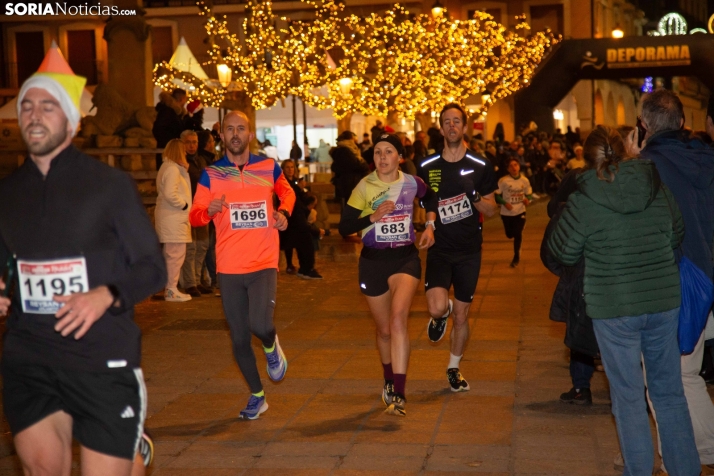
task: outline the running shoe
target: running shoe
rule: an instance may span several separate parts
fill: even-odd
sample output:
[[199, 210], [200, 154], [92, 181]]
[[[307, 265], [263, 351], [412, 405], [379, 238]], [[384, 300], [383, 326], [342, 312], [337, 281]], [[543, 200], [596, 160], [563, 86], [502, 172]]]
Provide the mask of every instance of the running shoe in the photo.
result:
[[296, 274], [297, 271], [295, 267], [293, 266], [287, 266], [286, 271], [286, 273], [292, 275]]
[[297, 276], [303, 279], [323, 279], [323, 277], [314, 269], [311, 270], [307, 272], [297, 271]]
[[277, 335], [276, 334], [274, 349], [271, 353], [266, 351], [267, 367], [267, 371], [271, 380], [277, 382], [283, 379], [287, 371], [288, 363], [279, 344]]
[[441, 340], [444, 336], [446, 332], [447, 324], [447, 320], [451, 313], [453, 309], [453, 301], [449, 299], [448, 311], [445, 316], [443, 316], [440, 318], [431, 318], [428, 325], [428, 334], [430, 341], [437, 342]]
[[449, 383], [453, 392], [461, 392], [471, 390], [468, 382], [461, 376], [459, 368], [451, 368], [447, 370], [447, 375]]
[[244, 409], [240, 411], [239, 418], [244, 419], [255, 420], [263, 413], [268, 409], [268, 405], [265, 396], [257, 397], [255, 395], [251, 395], [247, 405]]
[[384, 412], [391, 415], [400, 416], [406, 416], [405, 406], [406, 400], [404, 396], [397, 394], [393, 394], [392, 400]]
[[145, 428], [144, 431], [139, 442], [138, 450], [143, 460], [144, 467], [148, 467], [153, 461], [155, 449], [153, 440]]
[[193, 298], [190, 295], [179, 292], [177, 288], [167, 288], [164, 293], [164, 297], [165, 301], [170, 302], [184, 302], [189, 301]]
[[392, 402], [394, 394], [394, 384], [393, 380], [385, 380], [382, 395], [382, 399], [387, 408]]

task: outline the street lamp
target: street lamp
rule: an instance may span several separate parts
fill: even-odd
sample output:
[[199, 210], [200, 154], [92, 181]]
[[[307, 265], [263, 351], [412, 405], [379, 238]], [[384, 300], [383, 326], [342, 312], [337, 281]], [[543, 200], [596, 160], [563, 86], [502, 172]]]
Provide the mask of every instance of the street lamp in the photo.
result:
[[481, 98], [483, 106], [484, 105], [489, 101], [491, 97], [491, 93], [487, 90], [486, 90], [482, 93]]
[[231, 69], [228, 65], [224, 64], [218, 64], [217, 67], [218, 80], [222, 87], [226, 88], [230, 85], [232, 77], [232, 73]]
[[439, 0], [436, 0], [436, 1], [433, 6], [432, 5], [431, 11], [434, 17], [439, 17], [443, 14], [444, 10], [443, 6]]
[[612, 30], [611, 35], [612, 37], [617, 39], [625, 37], [624, 36], [624, 32], [619, 25], [616, 25], [615, 29]]
[[350, 77], [346, 77], [339, 80], [340, 87], [341, 91], [344, 95], [348, 95], [350, 91], [353, 81]]

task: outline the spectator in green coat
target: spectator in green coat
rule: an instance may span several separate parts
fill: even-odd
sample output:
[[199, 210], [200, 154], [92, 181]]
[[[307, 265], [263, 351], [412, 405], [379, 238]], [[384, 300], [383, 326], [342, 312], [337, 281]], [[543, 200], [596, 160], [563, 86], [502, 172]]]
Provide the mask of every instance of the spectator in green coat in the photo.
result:
[[611, 389], [612, 406], [625, 465], [624, 475], [651, 475], [654, 454], [646, 406], [642, 398], [645, 384], [640, 361], [644, 358], [649, 393], [658, 417], [664, 462], [671, 476], [694, 476], [700, 473], [699, 460], [681, 378], [679, 349], [677, 341], [678, 314], [681, 299], [678, 270], [673, 251], [682, 241], [684, 229], [681, 213], [671, 194], [662, 183], [652, 162], [628, 156], [622, 138], [615, 129], [599, 126], [587, 138], [584, 145], [585, 169], [578, 177], [578, 190], [571, 194], [556, 228], [548, 241], [548, 246], [556, 259], [566, 266], [574, 266], [582, 256], [585, 262], [584, 288], [587, 314], [591, 317]]

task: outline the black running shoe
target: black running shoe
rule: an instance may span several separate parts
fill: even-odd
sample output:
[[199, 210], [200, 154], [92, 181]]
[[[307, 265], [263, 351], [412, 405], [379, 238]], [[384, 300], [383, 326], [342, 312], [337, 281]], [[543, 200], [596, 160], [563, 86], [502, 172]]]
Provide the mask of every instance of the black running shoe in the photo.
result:
[[148, 432], [145, 428], [140, 440], [138, 449], [139, 453], [143, 459], [144, 466], [147, 467], [152, 463], [154, 456], [154, 443]]
[[449, 299], [448, 313], [440, 318], [431, 318], [428, 324], [428, 334], [430, 341], [437, 342], [441, 340], [444, 336], [446, 332], [447, 325], [447, 321], [453, 309], [453, 301]]
[[394, 393], [392, 400], [385, 411], [385, 413], [392, 415], [399, 416], [406, 416], [405, 406], [406, 400], [404, 396]]
[[394, 384], [393, 380], [385, 380], [382, 395], [382, 400], [388, 408], [391, 403], [394, 395]]
[[447, 370], [447, 377], [450, 384], [451, 390], [454, 392], [462, 392], [470, 390], [468, 382], [461, 376], [459, 368], [451, 368]]
[[579, 405], [592, 405], [592, 397], [590, 388], [585, 388], [578, 390], [572, 387], [571, 390], [567, 392], [560, 395], [560, 402], [567, 403]]
[[519, 264], [519, 258], [514, 258], [510, 264], [510, 267], [514, 268], [518, 266]]
[[314, 269], [311, 270], [307, 272], [299, 271], [297, 272], [297, 276], [303, 279], [311, 279], [309, 280], [323, 279], [323, 277]]

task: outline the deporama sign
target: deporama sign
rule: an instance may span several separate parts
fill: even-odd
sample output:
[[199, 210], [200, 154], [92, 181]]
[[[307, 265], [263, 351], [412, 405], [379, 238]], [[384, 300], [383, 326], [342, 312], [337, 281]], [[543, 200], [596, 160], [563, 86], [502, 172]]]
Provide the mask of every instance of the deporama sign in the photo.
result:
[[606, 61], [607, 67], [612, 69], [621, 68], [646, 67], [659, 66], [672, 66], [689, 65], [691, 60], [689, 47], [686, 43], [681, 45], [637, 47], [625, 48], [608, 48], [606, 51]]

